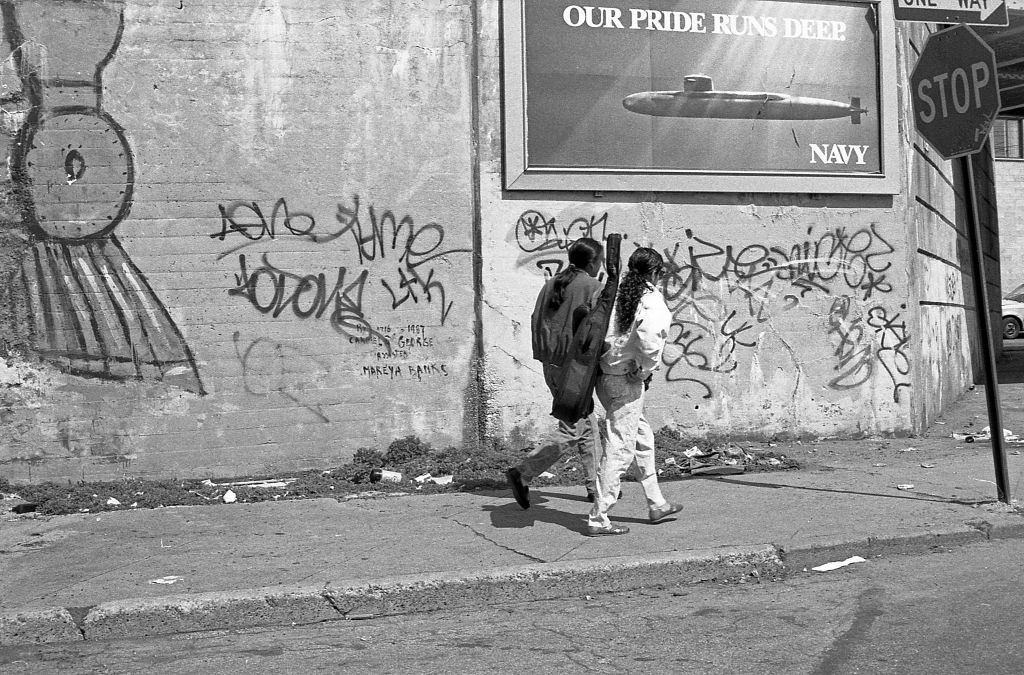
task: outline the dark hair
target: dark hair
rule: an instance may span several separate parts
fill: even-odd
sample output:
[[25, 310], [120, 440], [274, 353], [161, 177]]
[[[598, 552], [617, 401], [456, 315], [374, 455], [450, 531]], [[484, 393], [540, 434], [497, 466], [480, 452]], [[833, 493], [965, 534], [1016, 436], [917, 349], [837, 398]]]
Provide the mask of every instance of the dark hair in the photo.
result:
[[617, 307], [616, 331], [620, 334], [625, 333], [633, 322], [641, 298], [647, 290], [647, 278], [654, 272], [660, 271], [664, 265], [663, 257], [655, 250], [651, 248], [638, 248], [631, 255], [627, 265], [628, 269], [619, 286], [616, 303]]
[[553, 311], [559, 308], [564, 300], [564, 293], [565, 289], [575, 276], [589, 266], [596, 260], [600, 260], [603, 254], [604, 249], [601, 243], [591, 238], [581, 238], [571, 244], [568, 251], [569, 266], [555, 275], [551, 295], [548, 302], [548, 310]]

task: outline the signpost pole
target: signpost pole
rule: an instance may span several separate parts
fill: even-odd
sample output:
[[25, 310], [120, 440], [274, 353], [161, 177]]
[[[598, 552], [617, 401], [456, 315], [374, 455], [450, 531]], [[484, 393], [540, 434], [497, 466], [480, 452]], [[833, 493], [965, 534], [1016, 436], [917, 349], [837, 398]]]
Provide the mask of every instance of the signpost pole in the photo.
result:
[[1009, 505], [1010, 496], [1007, 460], [1005, 452], [995, 355], [993, 344], [994, 337], [991, 326], [979, 212], [978, 208], [972, 154], [961, 158], [965, 170], [968, 197], [967, 202], [973, 270], [972, 274], [978, 327], [985, 373], [986, 397], [998, 499]]

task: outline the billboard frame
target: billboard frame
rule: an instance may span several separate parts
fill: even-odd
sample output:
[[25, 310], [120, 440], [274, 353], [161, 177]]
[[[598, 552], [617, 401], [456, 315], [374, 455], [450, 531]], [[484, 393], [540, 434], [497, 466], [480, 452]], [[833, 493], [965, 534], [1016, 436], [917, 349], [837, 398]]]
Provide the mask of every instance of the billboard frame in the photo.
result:
[[[881, 110], [879, 117], [880, 171], [836, 173], [783, 170], [696, 170], [626, 169], [603, 166], [572, 167], [568, 168], [530, 165], [527, 148], [528, 121], [524, 0], [502, 0], [501, 12], [503, 119], [504, 148], [503, 187], [511, 191], [579, 191], [775, 193], [850, 194], [896, 194], [900, 192], [896, 46], [896, 34], [892, 3], [885, 0], [843, 0], [834, 4], [874, 7], [877, 40], [875, 47], [876, 64], [875, 85]], [[829, 4], [828, 0], [809, 2], [805, 0], [763, 0], [775, 4]]]

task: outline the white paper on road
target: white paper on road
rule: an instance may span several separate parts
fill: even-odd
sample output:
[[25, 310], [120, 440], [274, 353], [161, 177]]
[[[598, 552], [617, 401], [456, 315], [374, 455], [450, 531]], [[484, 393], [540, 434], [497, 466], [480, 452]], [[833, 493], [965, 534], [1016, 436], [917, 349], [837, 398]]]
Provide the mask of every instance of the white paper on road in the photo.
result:
[[853, 556], [845, 560], [826, 563], [812, 568], [811, 569], [815, 571], [824, 572], [831, 571], [855, 563], [866, 562], [866, 560], [859, 556]]

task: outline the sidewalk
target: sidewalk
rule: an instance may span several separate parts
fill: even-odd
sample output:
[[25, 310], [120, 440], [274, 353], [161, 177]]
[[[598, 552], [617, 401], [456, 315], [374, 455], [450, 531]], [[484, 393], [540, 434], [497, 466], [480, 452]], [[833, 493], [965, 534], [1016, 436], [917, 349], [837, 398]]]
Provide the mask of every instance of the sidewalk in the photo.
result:
[[[949, 434], [987, 426], [984, 393], [980, 388], [967, 394], [948, 417], [922, 438], [798, 443], [777, 447], [806, 466], [804, 470], [689, 479], [662, 483], [666, 497], [686, 505], [679, 518], [650, 526], [639, 485], [627, 482], [612, 519], [630, 526], [630, 535], [589, 539], [581, 534], [588, 507], [582, 487], [534, 489], [532, 509], [520, 510], [507, 491], [333, 501], [328, 499], [173, 508], [53, 517], [0, 515], [0, 645], [134, 636], [261, 625], [285, 625], [492, 603], [568, 596], [711, 579], [754, 583], [855, 554], [865, 558], [1004, 537], [1024, 537], [1024, 517], [996, 500], [991, 444], [956, 441]], [[1023, 384], [1003, 385], [1004, 427], [1024, 432]], [[1024, 495], [1024, 455], [1008, 455], [1013, 497]]]

